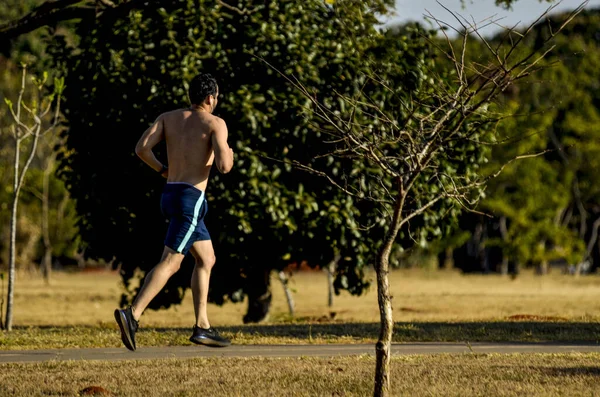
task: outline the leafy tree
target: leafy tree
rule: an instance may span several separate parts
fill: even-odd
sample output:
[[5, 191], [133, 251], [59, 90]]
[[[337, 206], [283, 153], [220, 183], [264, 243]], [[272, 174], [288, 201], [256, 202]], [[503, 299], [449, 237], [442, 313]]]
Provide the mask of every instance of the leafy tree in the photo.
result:
[[[382, 244], [378, 247], [374, 265], [377, 276], [378, 301], [380, 312], [380, 335], [376, 346], [375, 397], [389, 394], [390, 348], [393, 329], [392, 311], [388, 275], [392, 249], [402, 229], [412, 231], [415, 238], [411, 246], [424, 242], [428, 236], [440, 237], [442, 220], [452, 226], [462, 208], [472, 210], [483, 195], [483, 190], [488, 180], [500, 174], [504, 167], [516, 159], [535, 157], [531, 154], [519, 155], [505, 161], [492, 172], [481, 166], [487, 162], [495, 136], [495, 127], [507, 116], [498, 113], [497, 98], [506, 89], [535, 70], [538, 63], [552, 49], [549, 43], [574, 16], [569, 16], [542, 38], [539, 48], [520, 50], [531, 29], [516, 34], [517, 38], [503, 41], [500, 46], [486, 46], [491, 61], [482, 65], [466, 59], [467, 44], [478, 28], [466, 24], [453, 14], [463, 30], [461, 43], [456, 49], [448, 39], [449, 48], [442, 52], [454, 68], [450, 70], [424, 51], [418, 81], [411, 91], [397, 85], [396, 75], [383, 72], [391, 66], [386, 62], [374, 61], [361, 91], [352, 96], [339, 94], [339, 103], [319, 99], [305, 86], [301, 77], [293, 77], [284, 73], [288, 79], [312, 104], [307, 113], [316, 115], [322, 128], [326, 133], [332, 156], [350, 159], [365, 166], [358, 166], [359, 172], [336, 175], [314, 163], [307, 165], [299, 160], [291, 162], [301, 169], [323, 176], [348, 196], [373, 202], [385, 216], [386, 222], [375, 226], [383, 230]], [[434, 17], [441, 27], [444, 22]]]
[[[157, 207], [163, 182], [136, 160], [133, 149], [141, 131], [160, 113], [176, 106], [187, 107], [186, 82], [202, 69], [217, 74], [222, 96], [217, 112], [226, 120], [239, 158], [234, 171], [224, 176], [213, 174], [207, 193], [210, 207], [207, 220], [218, 257], [210, 293], [212, 302], [241, 301], [247, 294], [249, 309], [244, 321], [262, 320], [270, 300], [269, 271], [305, 260], [313, 266], [325, 265], [339, 253], [338, 286], [358, 295], [369, 285], [361, 274], [370, 242], [359, 228], [358, 218], [368, 215], [369, 207], [357, 208], [353, 199], [273, 158], [283, 157], [310, 159], [319, 151], [319, 137], [309, 133], [311, 125], [300, 113], [307, 101], [264, 63], [262, 58], [287, 71], [301, 73], [319, 95], [334, 97], [334, 92], [351, 93], [362, 89], [355, 77], [364, 65], [365, 56], [377, 56], [377, 14], [385, 11], [385, 2], [338, 2], [335, 9], [320, 2], [303, 3], [289, 2], [245, 3], [242, 13], [213, 1], [173, 1], [162, 4], [164, 8], [134, 11], [79, 28], [81, 51], [64, 54], [58, 52], [64, 45], [55, 46], [57, 63], [64, 62], [68, 69], [67, 88], [65, 110], [71, 128], [66, 144], [73, 151], [63, 160], [63, 170], [82, 216], [83, 239], [89, 244], [88, 255], [108, 259], [115, 257], [127, 284], [137, 268], [148, 271], [160, 255], [165, 224]], [[179, 302], [188, 285], [190, 269], [184, 267], [153, 302], [155, 309]], [[419, 45], [405, 42], [406, 66], [416, 65]], [[336, 172], [347, 172], [347, 165], [331, 156], [319, 159]], [[406, 84], [415, 77], [405, 71]], [[115, 193], [115, 186], [125, 186], [124, 190]]]
[[[499, 140], [506, 143], [494, 147], [489, 166], [494, 167], [519, 153], [549, 150], [544, 156], [532, 158], [510, 165], [501, 176], [490, 182], [486, 199], [482, 203], [482, 208], [496, 217], [494, 224], [499, 227], [499, 235], [480, 241], [487, 247], [501, 247], [505, 273], [507, 261], [537, 267], [543, 274], [551, 261], [560, 261], [575, 265], [576, 272], [592, 261], [596, 267], [600, 261], [600, 248], [598, 242], [598, 230], [600, 214], [598, 200], [598, 189], [595, 177], [599, 171], [598, 97], [595, 81], [595, 65], [600, 56], [596, 33], [600, 25], [600, 10], [584, 10], [576, 16], [556, 39], [554, 50], [538, 64], [543, 69], [532, 79], [517, 83], [501, 97], [502, 107], [519, 116], [505, 121], [500, 128]], [[547, 36], [548, 26], [554, 29], [559, 27], [567, 14], [561, 14], [534, 27], [526, 43], [528, 49], [538, 49]], [[484, 42], [474, 42], [473, 54], [484, 54]], [[489, 42], [495, 46], [501, 39], [500, 35]], [[474, 61], [483, 62], [489, 61], [480, 55]]]

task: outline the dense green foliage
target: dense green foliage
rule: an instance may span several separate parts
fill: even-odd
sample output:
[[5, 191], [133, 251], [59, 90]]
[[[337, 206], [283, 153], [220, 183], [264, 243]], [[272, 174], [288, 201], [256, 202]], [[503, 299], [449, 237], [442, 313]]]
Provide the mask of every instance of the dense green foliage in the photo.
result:
[[[501, 248], [503, 256], [517, 264], [543, 267], [554, 261], [575, 265], [589, 261], [597, 268], [600, 257], [600, 249], [597, 238], [593, 236], [595, 221], [600, 217], [599, 188], [596, 175], [600, 172], [600, 136], [598, 132], [598, 85], [596, 64], [599, 60], [600, 10], [590, 9], [579, 14], [555, 40], [556, 46], [538, 66], [542, 68], [532, 76], [518, 83], [502, 97], [499, 106], [514, 117], [506, 118], [499, 126], [499, 141], [503, 143], [494, 147], [489, 169], [496, 167], [520, 155], [547, 152], [543, 155], [514, 162], [497, 178], [491, 181], [486, 193], [487, 197], [482, 203], [482, 209], [495, 215], [496, 221], [486, 222], [493, 227], [483, 244], [489, 248], [495, 246]], [[554, 15], [549, 26], [546, 22], [537, 25], [527, 41], [527, 48], [538, 48], [543, 40], [565, 20], [566, 14]], [[473, 42], [472, 54], [475, 61], [485, 64], [490, 59], [486, 57], [482, 42]], [[507, 229], [504, 236], [497, 227], [502, 216], [506, 219]], [[490, 43], [496, 45], [502, 37], [495, 37]], [[474, 222], [466, 229], [474, 231]]]
[[[331, 158], [313, 159], [322, 151], [320, 134], [313, 132], [302, 110], [307, 101], [276, 72], [265, 64], [264, 59], [285, 73], [297, 75], [323, 98], [335, 98], [334, 91], [350, 95], [360, 89], [362, 73], [383, 37], [376, 31], [376, 12], [384, 11], [384, 2], [337, 2], [334, 8], [323, 3], [269, 2], [254, 7], [248, 2], [249, 15], [241, 15], [213, 2], [171, 1], [162, 8], [133, 12], [92, 26], [80, 26], [81, 46], [87, 50], [55, 56], [68, 66], [66, 112], [70, 125], [67, 144], [73, 151], [63, 164], [72, 192], [78, 199], [84, 240], [90, 243], [90, 255], [109, 259], [115, 257], [125, 280], [130, 280], [136, 267], [148, 271], [160, 257], [165, 227], [158, 205], [163, 181], [136, 158], [132, 148], [143, 131], [161, 112], [187, 106], [186, 83], [199, 71], [209, 71], [217, 76], [222, 97], [216, 113], [228, 122], [231, 143], [237, 154], [234, 171], [225, 176], [215, 173], [208, 188], [209, 210], [207, 222], [216, 248], [218, 265], [214, 271], [210, 297], [217, 303], [228, 297], [237, 301], [269, 270], [297, 261], [306, 261], [312, 266], [325, 265], [339, 252], [344, 259], [340, 265], [337, 285], [358, 294], [366, 286], [360, 273], [378, 239], [367, 239], [358, 227], [370, 208], [361, 209], [325, 181], [268, 158], [292, 159], [307, 163], [318, 161], [346, 173], [347, 165]], [[180, 301], [192, 267], [185, 267], [154, 302], [158, 307]], [[403, 42], [405, 81], [410, 82], [422, 41]]]
[[[268, 271], [304, 260], [312, 266], [323, 266], [340, 253], [336, 287], [359, 295], [368, 285], [362, 274], [379, 245], [382, 231], [361, 229], [366, 225], [385, 226], [389, 213], [375, 211], [373, 204], [348, 197], [322, 179], [284, 163], [293, 160], [327, 171], [374, 193], [381, 180], [370, 165], [354, 158], [315, 157], [332, 149], [321, 142], [328, 136], [305, 111], [307, 102], [270, 64], [286, 75], [296, 77], [323, 101], [344, 112], [338, 93], [352, 97], [362, 91], [383, 110], [401, 122], [407, 116], [400, 108], [424, 88], [426, 79], [439, 78], [440, 85], [451, 84], [453, 72], [436, 59], [423, 31], [410, 26], [380, 34], [376, 18], [392, 4], [388, 1], [240, 2], [241, 13], [207, 0], [172, 0], [140, 10], [107, 12], [94, 22], [78, 23], [76, 35], [60, 27], [67, 37], [53, 36], [49, 49], [43, 41], [47, 28], [25, 35], [1, 48], [3, 70], [1, 96], [14, 97], [18, 89], [18, 60], [30, 60], [43, 69], [50, 51], [56, 70], [67, 72], [66, 115], [70, 122], [61, 173], [77, 202], [82, 237], [92, 258], [115, 259], [127, 284], [138, 268], [145, 272], [159, 259], [165, 227], [158, 205], [163, 181], [138, 159], [132, 150], [141, 133], [161, 112], [187, 106], [186, 83], [202, 69], [218, 76], [222, 97], [216, 113], [227, 121], [236, 157], [234, 172], [224, 176], [214, 172], [207, 192], [209, 200], [208, 223], [218, 255], [209, 299], [218, 303], [268, 294]], [[584, 260], [594, 221], [600, 216], [596, 176], [599, 170], [598, 104], [595, 66], [598, 62], [598, 11], [589, 11], [579, 16], [557, 40], [557, 47], [543, 64], [548, 68], [525, 80], [503, 98], [498, 109], [526, 115], [499, 123], [500, 138], [509, 142], [493, 149], [465, 146], [452, 160], [435, 166], [476, 176], [480, 164], [489, 157], [489, 170], [520, 153], [563, 147], [563, 151], [516, 162], [490, 184], [482, 209], [507, 218], [508, 236], [488, 236], [487, 247], [499, 246], [512, 261], [530, 265], [565, 258], [570, 264]], [[403, 249], [448, 234], [455, 226], [459, 208], [443, 202], [403, 231], [395, 261]], [[56, 255], [72, 254], [80, 243], [75, 238], [73, 201], [61, 207], [66, 192], [60, 180], [52, 175], [53, 220], [64, 210], [65, 225], [53, 225]], [[42, 163], [36, 162], [23, 195], [22, 222], [35, 229], [40, 209], [35, 193], [40, 190]], [[188, 286], [192, 265], [188, 262], [154, 303], [156, 308], [179, 302]], [[0, 138], [1, 203], [7, 203], [10, 195], [10, 140], [4, 130]], [[5, 22], [25, 13], [41, 1], [11, 2], [0, 4], [0, 19]], [[409, 212], [437, 191], [424, 174], [406, 208]], [[461, 235], [434, 244], [436, 248], [464, 243], [466, 231], [472, 231], [476, 222], [469, 216], [461, 217]], [[393, 87], [392, 91], [382, 90], [365, 76], [375, 73]], [[526, 45], [533, 49], [548, 29], [541, 25]], [[475, 57], [484, 53], [481, 43], [470, 53]], [[597, 266], [600, 256], [597, 243], [592, 251]], [[22, 235], [19, 245], [24, 246], [29, 235]], [[363, 114], [360, 123], [369, 123], [369, 115]], [[8, 119], [0, 112], [4, 128]], [[130, 290], [123, 303], [137, 291]], [[158, 155], [166, 161], [162, 146]], [[512, 1], [497, 2], [508, 7]]]

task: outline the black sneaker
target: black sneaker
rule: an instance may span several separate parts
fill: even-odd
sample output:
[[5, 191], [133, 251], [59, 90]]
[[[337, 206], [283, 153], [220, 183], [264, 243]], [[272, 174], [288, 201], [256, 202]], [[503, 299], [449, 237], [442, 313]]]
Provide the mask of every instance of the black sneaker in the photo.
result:
[[119, 326], [121, 333], [121, 338], [126, 348], [132, 351], [136, 351], [135, 334], [138, 329], [138, 322], [133, 317], [131, 306], [123, 310], [117, 308], [114, 312], [114, 316], [116, 321]]
[[213, 347], [225, 347], [231, 345], [231, 341], [219, 335], [218, 331], [212, 327], [207, 329], [198, 327], [196, 324], [193, 329], [193, 334], [189, 340], [194, 343], [208, 346]]

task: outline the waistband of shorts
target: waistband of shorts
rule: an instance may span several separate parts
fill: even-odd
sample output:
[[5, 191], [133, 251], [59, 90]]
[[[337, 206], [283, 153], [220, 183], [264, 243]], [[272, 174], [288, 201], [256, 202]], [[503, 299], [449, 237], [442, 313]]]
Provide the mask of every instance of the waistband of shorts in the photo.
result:
[[199, 194], [203, 194], [203, 191], [199, 189], [195, 186], [189, 183], [185, 182], [167, 182], [164, 187], [164, 190], [173, 191], [182, 191], [188, 189], [192, 189]]

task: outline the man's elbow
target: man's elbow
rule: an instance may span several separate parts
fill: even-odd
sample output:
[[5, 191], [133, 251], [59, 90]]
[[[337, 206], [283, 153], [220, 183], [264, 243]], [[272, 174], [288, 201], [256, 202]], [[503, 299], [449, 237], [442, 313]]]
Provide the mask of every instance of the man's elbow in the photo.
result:
[[217, 167], [220, 173], [222, 174], [226, 174], [230, 172], [233, 167], [233, 162], [228, 162], [222, 161], [217, 163]]
[[141, 145], [136, 145], [135, 149], [135, 153], [139, 158], [144, 159], [145, 156], [147, 155], [148, 149]]

